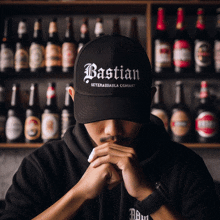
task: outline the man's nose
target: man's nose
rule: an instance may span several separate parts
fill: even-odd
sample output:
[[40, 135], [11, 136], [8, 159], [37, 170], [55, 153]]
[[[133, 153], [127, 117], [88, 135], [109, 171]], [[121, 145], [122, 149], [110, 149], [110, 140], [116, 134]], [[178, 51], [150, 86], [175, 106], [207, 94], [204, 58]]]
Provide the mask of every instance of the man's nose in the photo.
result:
[[122, 134], [122, 129], [121, 124], [119, 120], [112, 119], [110, 120], [106, 120], [105, 123], [105, 135], [108, 136], [116, 137]]

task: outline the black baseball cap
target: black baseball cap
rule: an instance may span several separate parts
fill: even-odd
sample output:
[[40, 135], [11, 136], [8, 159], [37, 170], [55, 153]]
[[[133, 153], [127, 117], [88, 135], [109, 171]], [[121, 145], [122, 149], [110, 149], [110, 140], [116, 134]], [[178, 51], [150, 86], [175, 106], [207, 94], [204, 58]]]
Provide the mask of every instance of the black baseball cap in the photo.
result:
[[145, 123], [149, 121], [150, 114], [151, 92], [152, 77], [151, 74], [151, 66], [147, 55], [140, 43], [124, 36], [116, 35], [105, 35], [86, 44], [80, 51], [76, 59], [74, 70], [74, 87], [75, 91], [74, 106], [74, 113], [77, 122], [85, 124], [102, 120], [113, 119], [121, 119], [141, 123]]

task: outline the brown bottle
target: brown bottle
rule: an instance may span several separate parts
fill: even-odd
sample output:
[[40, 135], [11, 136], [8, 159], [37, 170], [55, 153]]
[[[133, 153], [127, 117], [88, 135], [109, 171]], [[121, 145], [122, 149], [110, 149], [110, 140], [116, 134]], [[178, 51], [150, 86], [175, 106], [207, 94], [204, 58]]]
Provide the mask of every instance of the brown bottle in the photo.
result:
[[169, 120], [168, 111], [163, 99], [163, 83], [160, 81], [156, 81], [155, 84], [155, 86], [157, 90], [155, 95], [154, 96], [153, 105], [151, 107], [151, 114], [152, 114], [158, 117], [163, 121], [165, 129], [168, 131], [169, 123], [168, 124]]
[[62, 109], [61, 116], [61, 136], [63, 136], [67, 129], [72, 126], [75, 125], [76, 120], [75, 122], [74, 111], [74, 103], [70, 95], [69, 96], [68, 88], [74, 85], [72, 83], [68, 84], [67, 83], [65, 90], [66, 88], [65, 95], [65, 101], [64, 105]]
[[15, 56], [15, 71], [18, 72], [28, 72], [29, 70], [29, 47], [30, 45], [29, 38], [27, 30], [26, 19], [23, 19], [23, 20], [19, 22], [18, 29], [18, 38], [16, 43]]
[[184, 21], [185, 17], [184, 16], [184, 12], [183, 8], [178, 8], [177, 15], [176, 29], [176, 33], [174, 41], [173, 50], [173, 58], [174, 72], [177, 73], [189, 73], [191, 70], [192, 72], [192, 41], [185, 27], [185, 23]]
[[213, 68], [212, 64], [213, 58], [213, 52], [211, 38], [210, 38], [205, 25], [204, 10], [201, 8], [199, 8], [197, 12], [198, 17], [197, 20], [196, 27], [196, 31], [194, 45], [194, 52], [195, 68], [195, 72], [201, 74], [213, 72]]
[[153, 69], [156, 74], [160, 74], [169, 73], [172, 71], [172, 63], [171, 48], [171, 44], [167, 31], [166, 23], [165, 18], [165, 12], [164, 8], [159, 7], [158, 10], [157, 17], [156, 32], [153, 39]]
[[195, 124], [196, 138], [197, 142], [203, 143], [216, 142], [218, 141], [219, 131], [219, 124], [217, 115], [217, 111], [211, 100], [208, 89], [208, 85], [207, 81], [202, 81], [201, 83], [200, 98], [200, 103], [195, 112], [196, 113], [195, 118]]
[[13, 84], [12, 89], [11, 104], [8, 110], [6, 124], [5, 133], [6, 131], [6, 141], [9, 143], [23, 142], [24, 140], [24, 111], [22, 107], [21, 107], [20, 90], [20, 85], [18, 84]]
[[1, 60], [1, 72], [13, 72], [14, 70], [14, 43], [12, 39], [12, 19], [7, 19], [5, 22], [4, 33], [1, 45], [1, 56], [0, 54]]
[[55, 18], [50, 22], [49, 27], [49, 36], [46, 47], [46, 64], [45, 62], [46, 68], [46, 72], [58, 72], [58, 74], [61, 70], [62, 56], [61, 47], [61, 43], [59, 39], [57, 25], [57, 19]]
[[45, 43], [43, 39], [42, 28], [42, 23], [41, 19], [37, 19], [37, 20], [34, 25], [34, 29], [33, 38], [30, 48], [29, 53], [29, 61], [30, 71], [33, 72], [41, 72], [45, 71]]
[[38, 84], [34, 83], [32, 83], [30, 89], [29, 105], [28, 106], [26, 110], [26, 116], [24, 130], [25, 138], [25, 142], [29, 143], [40, 142], [41, 142], [41, 110], [39, 105], [38, 90]]
[[48, 83], [47, 94], [47, 98], [46, 105], [43, 111], [42, 117], [41, 132], [41, 137], [44, 143], [50, 140], [55, 140], [60, 138], [60, 117], [59, 110], [57, 106], [56, 98], [55, 83]]
[[77, 43], [74, 37], [74, 34], [72, 21], [73, 20], [69, 17], [66, 18], [67, 24], [66, 30], [65, 34], [65, 37], [62, 46], [62, 71], [65, 72], [73, 73], [75, 61], [77, 54]]
[[119, 18], [115, 18], [113, 21], [113, 26], [112, 35], [120, 35], [121, 33], [120, 29]]
[[170, 124], [170, 135], [172, 140], [178, 142], [183, 143], [192, 142], [192, 120], [190, 111], [188, 107], [185, 102], [183, 87], [183, 85], [181, 81], [177, 81], [176, 84], [176, 96], [175, 103], [172, 107], [171, 113]]

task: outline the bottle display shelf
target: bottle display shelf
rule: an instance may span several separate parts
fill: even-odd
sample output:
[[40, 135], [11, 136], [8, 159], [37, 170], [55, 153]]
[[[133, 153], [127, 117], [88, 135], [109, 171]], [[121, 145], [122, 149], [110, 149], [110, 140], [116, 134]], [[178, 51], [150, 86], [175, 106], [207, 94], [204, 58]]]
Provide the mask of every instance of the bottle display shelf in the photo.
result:
[[[42, 143], [0, 143], [0, 149], [11, 149], [9, 148], [20, 149], [18, 148], [22, 149], [26, 148], [29, 149], [34, 148], [38, 148], [42, 146], [44, 144]], [[212, 149], [220, 149], [220, 143], [183, 143], [186, 147], [194, 149], [198, 148], [199, 149], [207, 149], [205, 148]]]

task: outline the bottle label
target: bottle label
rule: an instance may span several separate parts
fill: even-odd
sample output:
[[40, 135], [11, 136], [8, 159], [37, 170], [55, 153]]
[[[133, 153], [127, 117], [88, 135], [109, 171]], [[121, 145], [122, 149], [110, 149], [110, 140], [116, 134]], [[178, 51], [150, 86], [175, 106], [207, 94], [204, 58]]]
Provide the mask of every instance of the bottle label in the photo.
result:
[[164, 43], [163, 41], [163, 43], [156, 40], [155, 43], [155, 65], [158, 67], [171, 67], [171, 48], [169, 44], [168, 43]]
[[198, 41], [197, 43], [196, 41], [195, 50], [195, 61], [198, 66], [205, 67], [209, 66], [211, 63], [211, 47], [210, 43], [209, 43], [205, 41]]
[[162, 120], [164, 124], [165, 129], [168, 130], [168, 119], [169, 121], [168, 116], [164, 110], [160, 109], [152, 109], [151, 114], [155, 115], [156, 116]]
[[67, 113], [62, 113], [61, 118], [62, 116], [62, 132], [61, 130], [62, 136], [63, 136], [66, 131], [70, 126], [74, 125], [75, 120], [74, 115], [73, 113], [69, 113], [65, 112]]
[[216, 70], [220, 70], [220, 41], [216, 40], [214, 46], [214, 54], [215, 68]]
[[201, 137], [204, 137], [209, 138], [215, 136], [218, 131], [218, 125], [217, 118], [213, 113], [209, 112], [201, 112], [203, 113], [199, 114], [195, 121], [195, 129]]
[[174, 135], [183, 137], [184, 136], [188, 133], [191, 127], [191, 122], [188, 116], [185, 112], [180, 110], [181, 111], [176, 111], [172, 116], [170, 122], [170, 126], [171, 130]]
[[45, 49], [42, 45], [34, 43], [33, 42], [30, 48], [30, 59], [29, 64], [31, 68], [43, 68], [45, 65], [45, 61], [44, 57], [45, 53]]
[[14, 68], [14, 54], [12, 50], [13, 49], [7, 48], [2, 48], [1, 51], [1, 66], [2, 70], [4, 68]]
[[41, 126], [40, 121], [37, 117], [32, 116], [28, 117], [25, 121], [25, 137], [29, 140], [35, 140], [39, 138], [41, 133]]
[[6, 116], [0, 116], [0, 136], [3, 137], [5, 136], [5, 130]]
[[15, 69], [26, 68], [30, 67], [29, 66], [29, 61], [28, 52], [24, 49], [20, 49], [16, 51], [15, 56]]
[[61, 66], [62, 59], [61, 56], [62, 58], [61, 47], [59, 45], [51, 44], [49, 45], [47, 45], [46, 50], [46, 65], [47, 67], [54, 66]]
[[12, 140], [14, 140], [20, 137], [23, 131], [23, 126], [21, 121], [18, 117], [12, 116], [11, 116], [7, 119], [6, 124], [6, 135], [7, 139]]
[[62, 48], [62, 66], [65, 67], [73, 67], [74, 65], [77, 53], [77, 49], [75, 44], [73, 43], [65, 42], [67, 43], [63, 43]]
[[43, 113], [42, 116], [42, 139], [58, 139], [59, 137], [59, 115], [57, 114], [53, 114]]
[[174, 66], [183, 68], [187, 68], [191, 66], [191, 47], [188, 41], [184, 40], [179, 40], [174, 43], [173, 58], [174, 62]]

